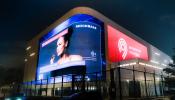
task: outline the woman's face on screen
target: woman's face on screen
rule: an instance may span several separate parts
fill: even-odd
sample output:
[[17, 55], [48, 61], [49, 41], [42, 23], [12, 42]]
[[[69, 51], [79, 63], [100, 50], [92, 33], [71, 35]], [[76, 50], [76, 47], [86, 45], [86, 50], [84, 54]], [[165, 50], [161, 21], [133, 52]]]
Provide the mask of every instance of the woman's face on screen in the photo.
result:
[[59, 56], [63, 53], [67, 46], [67, 43], [64, 39], [64, 37], [60, 37], [57, 42], [57, 55]]

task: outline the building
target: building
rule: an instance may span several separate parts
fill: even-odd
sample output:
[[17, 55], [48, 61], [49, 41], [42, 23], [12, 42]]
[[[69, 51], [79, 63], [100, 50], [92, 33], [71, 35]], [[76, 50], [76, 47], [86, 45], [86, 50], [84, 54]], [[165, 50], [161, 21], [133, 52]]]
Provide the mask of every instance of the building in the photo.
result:
[[[59, 95], [59, 90], [63, 91], [77, 91], [79, 88], [85, 90], [99, 90], [105, 97], [120, 98], [132, 98], [149, 97], [162, 96], [164, 90], [162, 69], [167, 67], [172, 61], [170, 57], [156, 48], [152, 45], [135, 35], [119, 25], [104, 16], [98, 12], [90, 8], [84, 7], [78, 7], [71, 10], [35, 37], [30, 41], [28, 42], [28, 46], [26, 49], [26, 64], [24, 72], [24, 83], [28, 85], [25, 87], [34, 89], [36, 94], [39, 89], [48, 92], [40, 92], [39, 95]], [[79, 82], [78, 79], [83, 82], [80, 88], [73, 82]], [[57, 91], [51, 88], [53, 87], [57, 89]], [[62, 83], [62, 85], [58, 85], [57, 83]], [[61, 93], [60, 96], [65, 95]], [[49, 88], [46, 91], [46, 87]], [[89, 82], [89, 86], [87, 86]]]

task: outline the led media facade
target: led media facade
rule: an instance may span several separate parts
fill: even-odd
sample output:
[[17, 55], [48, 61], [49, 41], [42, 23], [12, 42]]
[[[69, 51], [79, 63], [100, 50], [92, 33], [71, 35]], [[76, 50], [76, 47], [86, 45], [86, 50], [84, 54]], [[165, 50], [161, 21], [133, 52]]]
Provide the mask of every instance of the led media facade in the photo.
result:
[[148, 56], [147, 47], [133, 39], [129, 37], [123, 33], [109, 25], [107, 26], [108, 38], [108, 60], [112, 62], [119, 62], [124, 60], [128, 60], [136, 58], [145, 59], [143, 60], [148, 60]]
[[[104, 23], [93, 17], [89, 15], [85, 14], [76, 14], [57, 26], [41, 38], [39, 44], [40, 42], [38, 65], [36, 78], [37, 80], [49, 78], [58, 76], [63, 75], [75, 74], [90, 73], [99, 72], [105, 69], [106, 65], [105, 64], [105, 48], [104, 27]], [[148, 60], [148, 56], [147, 47], [133, 39], [109, 25], [107, 25], [108, 51], [108, 60], [111, 62], [119, 62], [124, 60], [128, 60], [136, 58], [145, 59], [143, 60]]]
[[89, 15], [83, 14], [78, 14], [71, 17], [59, 25], [57, 26], [47, 34], [43, 36], [40, 40], [39, 61], [38, 59], [37, 77], [36, 75], [37, 80], [42, 79], [44, 79], [57, 76], [64, 74], [66, 75], [71, 74], [79, 74], [84, 73], [82, 72], [89, 73], [98, 72], [102, 70], [102, 64], [103, 60], [102, 59], [102, 54], [105, 52], [102, 50], [104, 46], [102, 45], [101, 41], [104, 41], [102, 33], [103, 33], [103, 23], [95, 18]]

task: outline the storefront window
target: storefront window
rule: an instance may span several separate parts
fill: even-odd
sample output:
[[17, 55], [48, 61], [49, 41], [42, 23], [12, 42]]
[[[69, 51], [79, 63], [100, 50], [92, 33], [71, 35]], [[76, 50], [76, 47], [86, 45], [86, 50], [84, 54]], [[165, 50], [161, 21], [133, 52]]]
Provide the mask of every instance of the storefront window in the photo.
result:
[[121, 89], [122, 95], [124, 97], [133, 96], [134, 91], [132, 90], [134, 90], [133, 85], [134, 87], [133, 75], [133, 71], [132, 70], [122, 69], [121, 70], [121, 87], [122, 91]]
[[135, 85], [136, 88], [135, 92], [136, 92], [138, 96], [142, 96], [142, 97], [146, 96], [146, 88], [145, 83], [144, 72], [141, 72], [135, 71], [135, 83], [136, 87]]
[[146, 76], [146, 80], [147, 88], [148, 96], [155, 96], [155, 92], [154, 79], [153, 74], [147, 73]]

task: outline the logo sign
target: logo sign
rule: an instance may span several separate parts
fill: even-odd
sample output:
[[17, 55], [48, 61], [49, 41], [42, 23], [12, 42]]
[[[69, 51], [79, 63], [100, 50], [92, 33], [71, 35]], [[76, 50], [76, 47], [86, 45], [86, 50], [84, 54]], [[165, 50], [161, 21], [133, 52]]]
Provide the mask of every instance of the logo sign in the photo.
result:
[[125, 59], [128, 51], [127, 45], [126, 41], [122, 38], [120, 38], [118, 42], [118, 48], [120, 53], [122, 53], [122, 58]]
[[108, 35], [108, 60], [112, 62], [118, 62], [120, 61], [133, 59], [138, 58], [146, 60], [148, 60], [148, 56], [147, 47], [133, 39], [123, 33], [112, 27], [108, 25], [107, 27]]

